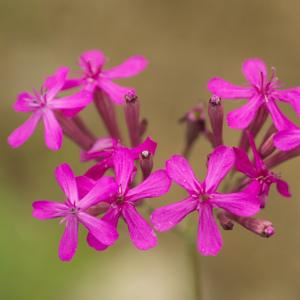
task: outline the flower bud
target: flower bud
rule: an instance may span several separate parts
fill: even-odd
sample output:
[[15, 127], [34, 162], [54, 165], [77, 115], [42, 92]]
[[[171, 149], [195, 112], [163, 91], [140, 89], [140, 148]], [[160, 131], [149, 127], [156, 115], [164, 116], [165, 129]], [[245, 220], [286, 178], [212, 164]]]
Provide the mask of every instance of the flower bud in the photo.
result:
[[213, 95], [209, 100], [208, 113], [212, 130], [213, 134], [214, 147], [216, 147], [223, 144], [223, 120], [224, 112], [221, 100], [222, 99], [217, 96]]
[[147, 150], [145, 150], [141, 152], [139, 160], [141, 169], [142, 170], [143, 178], [144, 179], [145, 179], [150, 175], [153, 168], [153, 156], [151, 152]]
[[241, 217], [230, 213], [226, 213], [226, 216], [250, 231], [262, 237], [268, 238], [275, 234], [275, 229], [272, 223], [268, 220], [256, 219], [252, 217]]
[[179, 121], [179, 122], [184, 123], [186, 123], [185, 147], [184, 152], [184, 156], [188, 156], [191, 150], [194, 143], [200, 135], [201, 133], [205, 133], [206, 131], [206, 120], [204, 111], [204, 107], [202, 103], [200, 103], [194, 107], [185, 114]]

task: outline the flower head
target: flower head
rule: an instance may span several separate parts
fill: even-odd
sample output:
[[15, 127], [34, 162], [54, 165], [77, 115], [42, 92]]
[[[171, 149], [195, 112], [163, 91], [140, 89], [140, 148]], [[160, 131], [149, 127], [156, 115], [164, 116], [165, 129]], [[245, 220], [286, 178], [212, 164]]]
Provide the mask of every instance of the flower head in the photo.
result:
[[[100, 159], [100, 161], [89, 169], [84, 175], [93, 179], [99, 179], [108, 169], [113, 167], [113, 154], [119, 149], [124, 147], [116, 139], [108, 138], [102, 138], [104, 139], [99, 139], [89, 151], [83, 152], [81, 153], [81, 157], [83, 161], [91, 160], [96, 159]], [[145, 139], [145, 141], [136, 147], [129, 149], [127, 148], [130, 152], [133, 159], [136, 160], [140, 158], [143, 153], [143, 155], [150, 154], [152, 157], [156, 151], [157, 144], [150, 136]]]
[[[130, 187], [136, 174], [134, 164], [134, 160], [129, 150], [125, 148], [119, 148], [114, 153], [112, 158], [115, 175], [115, 179], [118, 187], [117, 193], [108, 202], [109, 206], [108, 210], [103, 217], [102, 220], [107, 222], [116, 228], [120, 217], [122, 217], [127, 225], [130, 237], [134, 245], [141, 250], [147, 250], [157, 245], [157, 239], [155, 233], [146, 221], [138, 212], [135, 206], [142, 200], [146, 198], [154, 198], [159, 197], [168, 192], [171, 183], [168, 176], [164, 170], [158, 170], [152, 173], [148, 178], [138, 185], [134, 187]], [[107, 246], [94, 237], [92, 232], [90, 232], [87, 238], [89, 245], [97, 250], [104, 250]]]
[[72, 86], [77, 85], [83, 85], [84, 89], [93, 92], [98, 88], [107, 94], [111, 100], [117, 104], [123, 104], [125, 101], [125, 95], [129, 94], [135, 90], [132, 88], [123, 87], [113, 82], [112, 80], [135, 76], [144, 70], [148, 66], [148, 62], [143, 56], [133, 56], [129, 58], [120, 65], [104, 71], [103, 66], [105, 65], [106, 59], [103, 53], [97, 50], [92, 50], [83, 53], [80, 57], [80, 61], [79, 64], [84, 73], [81, 78], [77, 79], [77, 83], [75, 83], [74, 79], [70, 81]]
[[202, 183], [196, 178], [187, 160], [182, 156], [176, 155], [167, 161], [166, 166], [167, 172], [171, 179], [186, 190], [188, 194], [187, 198], [181, 201], [155, 210], [151, 216], [151, 219], [155, 229], [159, 231], [165, 231], [174, 227], [191, 212], [196, 211], [199, 213], [198, 239], [198, 250], [204, 255], [216, 255], [220, 250], [222, 246], [222, 238], [213, 214], [213, 208], [217, 207], [223, 209], [236, 215], [247, 216], [257, 213], [259, 209], [259, 200], [256, 195], [248, 190], [236, 193], [223, 194], [217, 192], [218, 187], [224, 178], [234, 165], [235, 158], [232, 148], [222, 146], [218, 146], [209, 157], [207, 174], [205, 179]]
[[249, 133], [249, 140], [253, 155], [253, 164], [249, 159], [245, 151], [239, 148], [233, 148], [236, 156], [236, 166], [237, 170], [245, 174], [253, 181], [257, 181], [260, 186], [260, 190], [259, 195], [261, 199], [261, 206], [264, 207], [267, 198], [269, 193], [270, 187], [275, 182], [278, 191], [282, 196], [286, 197], [290, 197], [289, 187], [287, 183], [279, 178], [277, 175], [268, 169], [260, 155], [256, 147], [255, 142], [253, 136]]
[[65, 67], [58, 69], [55, 75], [49, 77], [44, 83], [40, 92], [34, 91], [34, 93], [24, 92], [20, 94], [14, 106], [15, 111], [20, 112], [31, 113], [30, 118], [12, 133], [8, 138], [8, 143], [14, 148], [21, 146], [33, 133], [39, 122], [43, 120], [45, 131], [45, 141], [47, 146], [52, 150], [59, 150], [61, 147], [63, 134], [62, 129], [55, 116], [55, 111], [58, 110], [67, 116], [72, 116], [83, 108], [92, 101], [91, 93], [87, 91], [82, 91], [72, 95], [59, 98], [57, 98], [57, 94], [61, 91], [66, 81], [66, 78], [69, 70]]
[[208, 89], [214, 94], [225, 99], [246, 99], [249, 101], [244, 106], [229, 113], [227, 117], [228, 125], [233, 128], [242, 129], [246, 128], [254, 119], [259, 108], [263, 107], [268, 110], [273, 120], [274, 124], [278, 130], [283, 130], [297, 128], [291, 121], [287, 119], [279, 109], [276, 103], [277, 100], [290, 103], [294, 108], [300, 117], [300, 87], [292, 88], [285, 90], [280, 90], [280, 85], [275, 73], [275, 69], [272, 69], [272, 73], [270, 78], [268, 79], [267, 68], [263, 60], [257, 59], [248, 59], [243, 63], [242, 70], [243, 73], [248, 82], [249, 86], [239, 86], [230, 83], [221, 78], [216, 77], [211, 79], [208, 84]]
[[45, 220], [43, 219], [61, 218], [66, 224], [65, 230], [60, 242], [59, 251], [59, 256], [61, 260], [68, 261], [72, 259], [76, 251], [78, 242], [78, 224], [80, 223], [100, 242], [106, 245], [112, 245], [118, 237], [118, 234], [114, 227], [99, 219], [91, 215], [86, 211], [91, 207], [108, 199], [116, 193], [117, 187], [115, 181], [109, 177], [104, 177], [97, 181], [92, 188], [88, 180], [81, 180], [79, 185], [70, 167], [66, 164], [61, 164], [56, 170], [56, 178], [58, 183], [66, 196], [66, 202], [60, 203], [46, 200], [33, 202], [33, 216], [38, 219]]

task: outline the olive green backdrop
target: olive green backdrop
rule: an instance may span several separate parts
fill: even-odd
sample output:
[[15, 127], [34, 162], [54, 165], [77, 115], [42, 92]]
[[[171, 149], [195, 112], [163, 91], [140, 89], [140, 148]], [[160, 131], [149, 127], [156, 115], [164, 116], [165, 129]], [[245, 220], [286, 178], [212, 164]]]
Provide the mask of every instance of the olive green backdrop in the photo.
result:
[[[177, 121], [187, 109], [201, 99], [208, 100], [206, 85], [209, 78], [218, 75], [237, 83], [243, 83], [240, 67], [242, 61], [249, 57], [262, 57], [271, 66], [276, 66], [280, 79], [290, 86], [300, 85], [300, 3], [295, 0], [251, 0], [209, 0], [203, 1], [151, 0], [50, 0], [0, 0], [0, 99], [1, 103], [0, 120], [0, 299], [19, 300], [100, 300], [138, 299], [173, 300], [192, 299], [193, 293], [189, 259], [183, 242], [171, 232], [159, 235], [159, 247], [148, 252], [139, 252], [130, 244], [125, 227], [121, 228], [122, 236], [115, 247], [103, 253], [94, 252], [84, 244], [85, 233], [81, 232], [79, 249], [72, 264], [62, 263], [57, 259], [57, 246], [63, 228], [55, 221], [42, 222], [31, 218], [31, 202], [37, 199], [64, 199], [53, 177], [54, 167], [65, 161], [71, 164], [79, 175], [88, 166], [78, 163], [78, 148], [66, 139], [62, 150], [55, 154], [45, 148], [41, 127], [22, 148], [11, 150], [6, 143], [7, 135], [25, 119], [26, 115], [13, 113], [11, 106], [20, 91], [39, 87], [45, 77], [63, 64], [75, 69], [80, 52], [95, 48], [102, 49], [110, 59], [109, 66], [117, 64], [132, 54], [145, 55], [151, 61], [148, 70], [136, 78], [122, 81], [123, 85], [131, 85], [137, 88], [142, 104], [142, 114], [150, 120], [149, 133], [160, 143], [155, 165], [159, 168], [172, 153], [181, 151], [183, 131]], [[299, 159], [286, 164], [278, 170], [290, 183], [293, 196], [291, 200], [282, 199], [272, 188], [269, 207], [262, 215], [272, 220], [276, 228], [276, 235], [269, 239], [263, 239], [237, 227], [233, 232], [223, 232], [224, 246], [219, 257], [201, 257], [202, 284], [204, 300], [255, 300], [300, 299], [300, 210]], [[200, 176], [204, 174], [206, 154], [210, 151], [209, 145], [200, 139], [193, 153], [192, 163]], [[92, 107], [83, 114], [98, 135], [105, 135], [104, 129]], [[184, 196], [180, 189], [173, 188], [170, 196], [151, 202], [156, 205], [178, 200]], [[226, 129], [226, 142], [232, 146], [238, 138], [238, 132]], [[233, 109], [234, 104], [226, 104], [226, 110]], [[291, 110], [285, 109], [290, 116], [295, 117]]]

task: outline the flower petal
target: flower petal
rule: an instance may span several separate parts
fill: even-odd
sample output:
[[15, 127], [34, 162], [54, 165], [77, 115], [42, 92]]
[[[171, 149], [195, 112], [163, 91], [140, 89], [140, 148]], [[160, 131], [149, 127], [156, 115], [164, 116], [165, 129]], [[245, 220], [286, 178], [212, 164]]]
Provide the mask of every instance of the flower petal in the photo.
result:
[[266, 104], [275, 126], [279, 131], [291, 129], [295, 129], [298, 127], [290, 121], [279, 109], [275, 102], [273, 101], [267, 101]]
[[126, 194], [126, 200], [131, 202], [135, 202], [142, 199], [159, 197], [168, 192], [170, 188], [171, 182], [171, 181], [166, 172], [166, 171], [162, 170], [158, 170], [153, 173], [145, 180], [140, 184], [137, 186], [129, 190]]
[[157, 231], [163, 232], [171, 229], [183, 220], [187, 215], [196, 210], [198, 203], [198, 201], [193, 198], [188, 198], [179, 202], [170, 204], [171, 205], [164, 206], [154, 210], [154, 211], [151, 215], [151, 221]]
[[232, 84], [233, 83], [228, 82], [221, 78], [216, 77], [211, 79], [208, 83], [208, 90], [213, 94], [225, 99], [247, 99], [251, 97], [253, 93], [253, 91], [249, 88], [236, 85]]
[[55, 176], [57, 181], [70, 203], [75, 204], [78, 200], [78, 192], [77, 188], [76, 181], [73, 171], [67, 163], [63, 163], [55, 169]]
[[207, 256], [216, 256], [222, 247], [223, 243], [221, 234], [214, 218], [213, 211], [212, 207], [209, 204], [203, 203], [199, 210], [199, 216], [198, 235], [197, 244], [198, 250], [202, 255]]
[[107, 170], [113, 167], [112, 157], [108, 157], [108, 158], [101, 160], [101, 161], [90, 168], [88, 170], [84, 175], [94, 180], [98, 180], [99, 179], [104, 175]]
[[63, 110], [64, 115], [69, 116], [67, 117], [74, 116], [74, 112], [78, 113], [81, 110], [87, 106], [93, 99], [92, 94], [87, 91], [83, 90], [73, 95], [66, 96], [62, 98], [54, 99], [50, 102], [50, 107], [54, 109], [59, 109]]
[[41, 118], [41, 113], [40, 111], [36, 111], [19, 127], [16, 129], [9, 135], [8, 140], [9, 145], [13, 148], [16, 148], [20, 146], [28, 140], [29, 138], [33, 133], [37, 125]]
[[246, 104], [241, 107], [230, 112], [227, 116], [227, 122], [229, 126], [229, 127], [237, 129], [243, 129], [247, 127], [251, 122], [254, 118], [258, 110], [262, 104], [262, 103], [261, 99], [257, 96], [249, 99], [249, 100]]
[[78, 198], [81, 199], [89, 193], [95, 185], [95, 181], [92, 179], [86, 176], [77, 176], [76, 179], [76, 183], [78, 191]]
[[60, 67], [62, 68], [57, 69], [54, 75], [49, 76], [44, 83], [43, 86], [45, 88], [48, 90], [46, 94], [47, 100], [49, 102], [62, 90], [66, 80], [67, 76], [69, 72], [69, 68], [65, 67]]
[[92, 160], [99, 158], [104, 158], [110, 155], [113, 148], [117, 143], [116, 139], [109, 137], [105, 137], [107, 138], [99, 138], [94, 144], [88, 151], [82, 151], [80, 156], [81, 162]]
[[261, 156], [256, 147], [255, 141], [253, 136], [252, 133], [248, 132], [249, 143], [253, 154], [255, 164], [257, 169], [260, 170], [264, 169], [265, 167], [265, 165]]
[[282, 196], [286, 197], [290, 197], [292, 196], [289, 190], [289, 186], [288, 183], [280, 179], [276, 179], [276, 184], [277, 190]]
[[204, 183], [205, 185], [206, 192], [213, 192], [217, 190], [218, 186], [234, 165], [235, 161], [235, 156], [232, 148], [224, 146], [218, 146], [209, 156], [207, 166], [208, 164], [206, 178]]
[[127, 189], [132, 177], [132, 175], [134, 168], [134, 161], [129, 150], [125, 148], [119, 148], [119, 149], [115, 151], [112, 157], [114, 168], [116, 181], [121, 190], [120, 189], [120, 194], [124, 195], [126, 193]]
[[118, 233], [116, 230], [116, 228], [104, 221], [88, 214], [83, 212], [82, 212], [78, 214], [78, 219], [97, 240], [106, 245], [112, 245], [118, 238]]
[[266, 83], [268, 79], [267, 76], [267, 69], [265, 64], [263, 60], [256, 58], [251, 58], [253, 59], [248, 59], [244, 61], [242, 68], [242, 71], [245, 77], [248, 81], [250, 83], [253, 85], [260, 86], [263, 82]]
[[127, 224], [131, 240], [136, 247], [141, 250], [147, 250], [156, 246], [157, 244], [157, 239], [155, 234], [153, 230], [144, 219], [137, 211], [133, 205], [127, 204], [123, 206], [122, 214], [124, 219]]
[[32, 215], [36, 218], [41, 220], [46, 219], [50, 219], [64, 216], [65, 215], [68, 208], [64, 203], [60, 203], [46, 200], [42, 200], [40, 201], [36, 201], [32, 203], [33, 211]]
[[105, 77], [112, 79], [117, 79], [131, 77], [136, 75], [143, 71], [148, 65], [148, 60], [141, 56], [136, 55], [129, 58], [121, 64], [115, 67], [108, 70], [103, 71], [102, 74]]
[[157, 143], [149, 136], [148, 136], [143, 143], [142, 143], [136, 147], [131, 149], [132, 154], [136, 160], [137, 159], [138, 159], [140, 155], [143, 151], [149, 151], [153, 157], [154, 154], [155, 156], [156, 149], [157, 147]]
[[114, 196], [117, 192], [118, 187], [113, 178], [105, 176], [99, 179], [91, 190], [86, 194], [84, 198], [82, 198], [77, 206], [83, 210], [84, 210], [103, 201], [107, 200]]
[[66, 220], [66, 225], [65, 230], [62, 237], [60, 241], [59, 250], [59, 256], [62, 261], [70, 261], [73, 257], [76, 251], [78, 243], [78, 223], [76, 217], [73, 216], [69, 216]]
[[[107, 213], [103, 216], [102, 220], [106, 222], [116, 228], [117, 228], [118, 223], [119, 219], [121, 213], [119, 209], [117, 209], [113, 208], [109, 209]], [[89, 232], [87, 236], [87, 241], [90, 247], [91, 247], [98, 251], [102, 251], [105, 250], [105, 249], [110, 246], [104, 244], [100, 242]]]
[[277, 91], [279, 100], [281, 100], [285, 102], [289, 102], [291, 104], [298, 116], [299, 118], [300, 116], [300, 87], [295, 87], [297, 88], [292, 88], [285, 90], [279, 90]]
[[125, 95], [132, 93], [136, 94], [135, 93], [135, 90], [132, 88], [124, 87], [114, 83], [108, 79], [102, 79], [99, 81], [99, 85], [103, 91], [107, 94], [112, 101], [117, 104], [124, 104], [125, 102]]
[[190, 165], [186, 159], [183, 156], [179, 155], [173, 155], [166, 163], [166, 169], [168, 174], [170, 178], [189, 192], [192, 193], [197, 193], [202, 189], [200, 184], [196, 177], [195, 176], [193, 171]]
[[17, 100], [14, 105], [13, 107], [15, 111], [20, 112], [32, 112], [34, 109], [33, 105], [32, 107], [32, 102], [34, 99], [34, 97], [29, 93], [27, 92], [23, 92], [19, 94]]
[[235, 154], [235, 166], [238, 171], [243, 173], [252, 178], [256, 177], [256, 170], [255, 168], [249, 159], [247, 153], [242, 149], [234, 147], [233, 149]]
[[212, 198], [209, 202], [220, 208], [222, 208], [236, 215], [243, 216], [251, 216], [257, 213], [260, 209], [260, 200], [257, 195], [254, 195], [253, 193], [239, 192], [238, 193], [218, 194], [211, 194]]
[[50, 110], [46, 110], [43, 115], [43, 119], [45, 130], [45, 142], [48, 148], [55, 151], [59, 150], [62, 146], [63, 132], [60, 126], [60, 125], [56, 119], [54, 113]]
[[293, 129], [291, 130], [287, 130], [281, 131], [276, 134], [273, 139], [274, 144], [276, 147], [277, 148], [283, 151], [287, 151], [291, 150], [300, 146], [300, 129]]
[[105, 63], [105, 58], [104, 53], [98, 50], [91, 50], [83, 53], [80, 57], [79, 66], [86, 72], [84, 73], [93, 74], [98, 73], [101, 69], [102, 67]]

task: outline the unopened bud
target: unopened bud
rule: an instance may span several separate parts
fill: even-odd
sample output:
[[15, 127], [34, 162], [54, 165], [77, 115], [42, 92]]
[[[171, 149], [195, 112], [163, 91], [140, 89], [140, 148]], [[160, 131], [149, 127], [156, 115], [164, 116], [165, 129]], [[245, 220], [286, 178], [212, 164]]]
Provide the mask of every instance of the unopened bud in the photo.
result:
[[268, 220], [256, 219], [252, 217], [241, 217], [230, 213], [226, 213], [226, 216], [250, 231], [262, 237], [268, 238], [275, 234], [275, 229], [272, 223]]
[[222, 99], [217, 96], [213, 95], [209, 100], [208, 113], [213, 133], [214, 145], [216, 147], [223, 144], [223, 122], [224, 112], [221, 100]]
[[268, 168], [270, 169], [275, 167], [279, 165], [284, 162], [296, 157], [300, 156], [300, 147], [297, 148], [289, 151], [282, 152], [284, 151], [279, 151], [277, 152], [273, 155], [269, 157], [264, 161], [267, 167]]
[[142, 171], [143, 177], [143, 179], [145, 179], [150, 175], [153, 168], [153, 156], [150, 151], [146, 150], [145, 150], [141, 152], [139, 162], [140, 160], [140, 166]]
[[131, 92], [125, 95], [125, 101], [126, 103], [124, 107], [125, 116], [128, 130], [132, 147], [133, 147], [137, 146], [140, 142], [140, 136], [141, 138], [140, 129], [140, 120], [139, 122], [140, 114], [140, 106], [139, 101], [137, 95], [133, 92]]
[[197, 139], [201, 133], [205, 133], [206, 131], [206, 120], [204, 111], [204, 107], [202, 103], [200, 103], [194, 107], [183, 116], [179, 121], [179, 122], [184, 123], [186, 123], [186, 134], [185, 139], [186, 139], [185, 143], [186, 143], [184, 151], [184, 155], [187, 156], [190, 152], [194, 143]]

